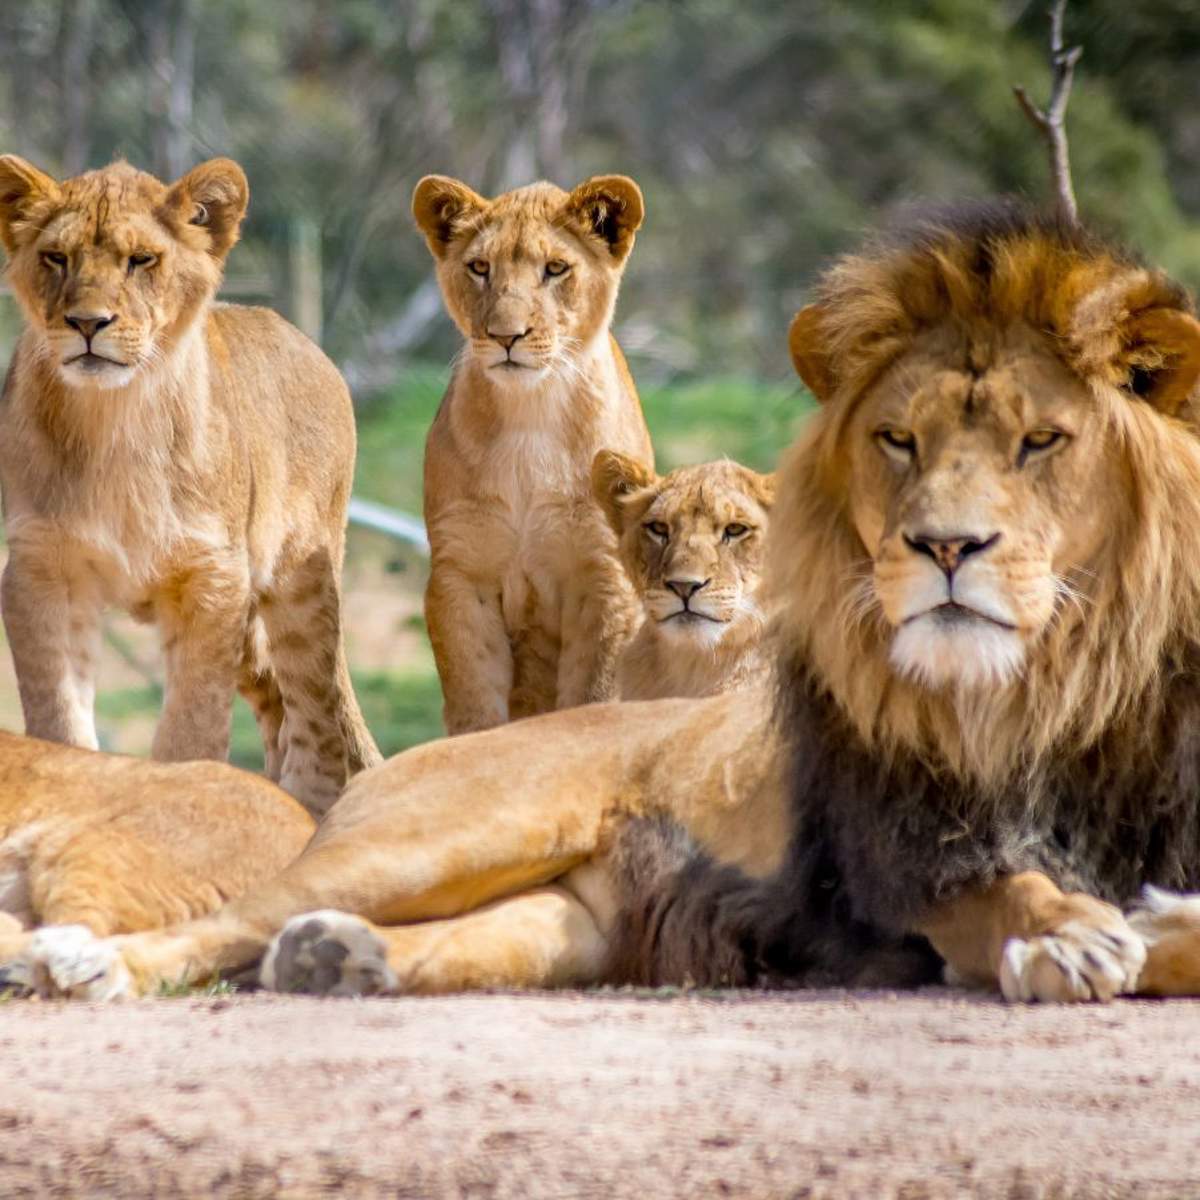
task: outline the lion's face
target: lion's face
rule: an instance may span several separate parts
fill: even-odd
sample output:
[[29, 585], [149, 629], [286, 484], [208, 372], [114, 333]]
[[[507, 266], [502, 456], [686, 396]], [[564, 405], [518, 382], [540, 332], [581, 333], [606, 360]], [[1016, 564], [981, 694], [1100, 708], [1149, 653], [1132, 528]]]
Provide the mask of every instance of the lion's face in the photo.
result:
[[982, 354], [959, 341], [950, 329], [927, 335], [892, 364], [856, 407], [842, 434], [850, 468], [850, 514], [871, 563], [854, 603], [866, 608], [877, 605], [891, 630], [890, 658], [897, 671], [925, 685], [978, 687], [1003, 684], [1022, 671], [1028, 654], [1064, 605], [1078, 604], [1111, 526], [1111, 498], [1123, 488], [1113, 439], [1107, 435], [1097, 404], [1079, 378], [1045, 350], [1038, 336], [1019, 326], [1009, 330]]
[[570, 369], [570, 362], [608, 329], [623, 266], [642, 218], [642, 197], [634, 181], [618, 176], [593, 178], [569, 193], [542, 182], [487, 201], [457, 181], [433, 175], [420, 181], [414, 194], [413, 211], [437, 262], [439, 282], [450, 314], [467, 341], [467, 353], [477, 366], [508, 385], [532, 384], [559, 368]]
[[196, 168], [171, 188], [123, 163], [58, 183], [23, 161], [10, 156], [0, 159], [0, 235], [10, 255], [8, 274], [31, 328], [36, 331], [38, 352], [53, 365], [61, 380], [71, 388], [119, 389], [166, 358], [219, 284], [223, 259], [235, 241], [248, 196], [244, 173], [230, 160], [215, 160]]
[[618, 536], [622, 561], [645, 608], [646, 619], [666, 635], [707, 645], [720, 640], [738, 621], [761, 619], [756, 593], [762, 567], [762, 551], [775, 481], [727, 460], [678, 469], [664, 477], [655, 477], [634, 460], [611, 451], [600, 451], [593, 465], [594, 491]]

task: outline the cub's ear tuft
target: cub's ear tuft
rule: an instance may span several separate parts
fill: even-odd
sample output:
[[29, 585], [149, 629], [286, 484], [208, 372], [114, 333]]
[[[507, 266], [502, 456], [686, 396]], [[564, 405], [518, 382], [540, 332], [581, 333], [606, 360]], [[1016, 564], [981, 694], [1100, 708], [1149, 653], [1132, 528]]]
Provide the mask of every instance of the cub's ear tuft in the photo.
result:
[[619, 538], [625, 530], [625, 500], [634, 493], [652, 485], [656, 479], [654, 472], [640, 461], [617, 451], [602, 449], [594, 457], [591, 472], [592, 492]]
[[487, 201], [464, 183], [449, 177], [438, 175], [427, 175], [418, 182], [412, 196], [412, 212], [417, 225], [425, 236], [430, 249], [436, 258], [444, 257], [448, 247], [472, 216], [486, 208]]
[[622, 261], [627, 257], [634, 243], [634, 235], [644, 220], [644, 201], [638, 185], [630, 178], [620, 175], [593, 176], [570, 192], [566, 205], [566, 212], [581, 225], [586, 234], [604, 241], [615, 260]]
[[202, 229], [208, 234], [208, 253], [222, 261], [238, 240], [241, 223], [248, 205], [249, 189], [244, 170], [229, 158], [217, 158], [202, 163], [187, 173], [169, 189], [164, 208], [176, 222]]
[[836, 388], [836, 379], [827, 347], [827, 338], [823, 328], [825, 313], [822, 305], [812, 304], [800, 310], [793, 319], [789, 328], [788, 343], [793, 364], [798, 374], [818, 401], [824, 403], [831, 398]]
[[59, 185], [55, 180], [25, 160], [15, 155], [0, 156], [0, 242], [11, 255], [26, 237], [36, 232], [42, 220], [61, 197]]

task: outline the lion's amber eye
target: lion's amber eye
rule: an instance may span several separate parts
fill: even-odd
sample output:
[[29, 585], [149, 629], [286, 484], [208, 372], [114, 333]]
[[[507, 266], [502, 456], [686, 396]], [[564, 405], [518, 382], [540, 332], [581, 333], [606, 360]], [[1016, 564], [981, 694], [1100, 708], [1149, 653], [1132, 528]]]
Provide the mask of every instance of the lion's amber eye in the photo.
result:
[[548, 277], [557, 277], [566, 273], [569, 269], [569, 264], [562, 260], [556, 259], [548, 261], [545, 267], [545, 272]]
[[728, 542], [739, 539], [747, 534], [750, 530], [748, 526], [742, 523], [731, 523], [725, 527], [723, 534], [723, 540]]
[[1053, 429], [1042, 429], [1029, 432], [1022, 440], [1022, 449], [1026, 451], [1035, 451], [1047, 449], [1061, 441], [1065, 435], [1061, 431]]
[[147, 253], [138, 253], [130, 256], [128, 260], [128, 268], [130, 272], [138, 268], [153, 265], [157, 260], [157, 256]]
[[665, 523], [657, 521], [647, 522], [644, 527], [649, 534], [656, 539], [665, 543], [669, 537], [669, 528]]
[[485, 277], [489, 274], [490, 266], [488, 260], [478, 259], [473, 259], [467, 263], [468, 270], [473, 274], [479, 277]]
[[909, 431], [894, 427], [882, 427], [876, 431], [875, 436], [884, 451], [892, 457], [897, 459], [908, 460], [914, 456], [916, 449], [916, 440], [914, 435]]
[[59, 270], [65, 269], [68, 261], [66, 254], [59, 252], [42, 252], [41, 259], [43, 264], [54, 269]]

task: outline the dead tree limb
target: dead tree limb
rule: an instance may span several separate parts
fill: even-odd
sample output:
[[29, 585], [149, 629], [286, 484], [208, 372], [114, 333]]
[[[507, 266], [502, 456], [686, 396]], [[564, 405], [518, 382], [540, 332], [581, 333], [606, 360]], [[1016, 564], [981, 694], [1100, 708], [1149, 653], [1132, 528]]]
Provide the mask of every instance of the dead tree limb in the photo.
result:
[[1065, 118], [1075, 67], [1082, 54], [1082, 47], [1063, 48], [1063, 21], [1067, 0], [1055, 0], [1049, 11], [1050, 23], [1050, 60], [1052, 79], [1051, 97], [1046, 109], [1042, 111], [1032, 102], [1023, 86], [1013, 84], [1013, 92], [1024, 114], [1046, 143], [1052, 179], [1059, 210], [1064, 219], [1071, 224], [1078, 223], [1077, 208], [1071, 176]]

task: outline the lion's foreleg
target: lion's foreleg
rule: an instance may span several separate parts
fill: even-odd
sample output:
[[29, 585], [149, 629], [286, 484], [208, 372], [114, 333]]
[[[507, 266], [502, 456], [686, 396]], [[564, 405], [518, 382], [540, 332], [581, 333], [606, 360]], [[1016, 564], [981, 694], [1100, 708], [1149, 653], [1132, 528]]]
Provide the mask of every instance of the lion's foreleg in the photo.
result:
[[1063, 893], [1046, 875], [1033, 871], [1002, 877], [989, 886], [964, 893], [938, 906], [919, 927], [958, 978], [978, 984], [999, 985], [1007, 999], [1056, 1001], [1105, 1000], [1132, 990], [1144, 958], [1144, 947], [1116, 907], [1084, 893]]
[[564, 596], [563, 609], [562, 651], [559, 664], [556, 707], [561, 708], [613, 699], [617, 692], [616, 668], [621, 652], [635, 631], [638, 618], [637, 601], [617, 559], [597, 551], [596, 556], [571, 583]]
[[347, 995], [392, 991], [414, 994], [437, 994], [494, 988], [539, 988], [586, 985], [602, 979], [608, 946], [603, 931], [586, 905], [568, 887], [551, 885], [497, 901], [459, 917], [381, 929], [351, 914], [329, 911], [301, 915], [288, 922], [265, 956], [262, 973], [263, 985], [276, 991]]
[[100, 600], [94, 589], [65, 570], [69, 548], [59, 544], [47, 545], [14, 540], [0, 586], [4, 624], [17, 676], [27, 735], [93, 749], [98, 747], [93, 711], [95, 665], [98, 657], [100, 628]]
[[490, 595], [456, 570], [434, 562], [425, 596], [425, 617], [444, 697], [444, 725], [450, 735], [482, 730], [506, 723], [509, 718], [509, 698], [513, 683], [513, 654], [498, 595]]
[[152, 756], [163, 761], [227, 758], [233, 700], [238, 680], [250, 609], [248, 575], [244, 564], [201, 553], [196, 559], [183, 562], [166, 580], [155, 595], [155, 613], [163, 643], [166, 666], [166, 684], [163, 708], [152, 746]]
[[1200, 895], [1176, 894], [1147, 886], [1140, 906], [1129, 915], [1130, 925], [1146, 944], [1147, 958], [1136, 987], [1139, 994], [1158, 996], [1200, 996]]

